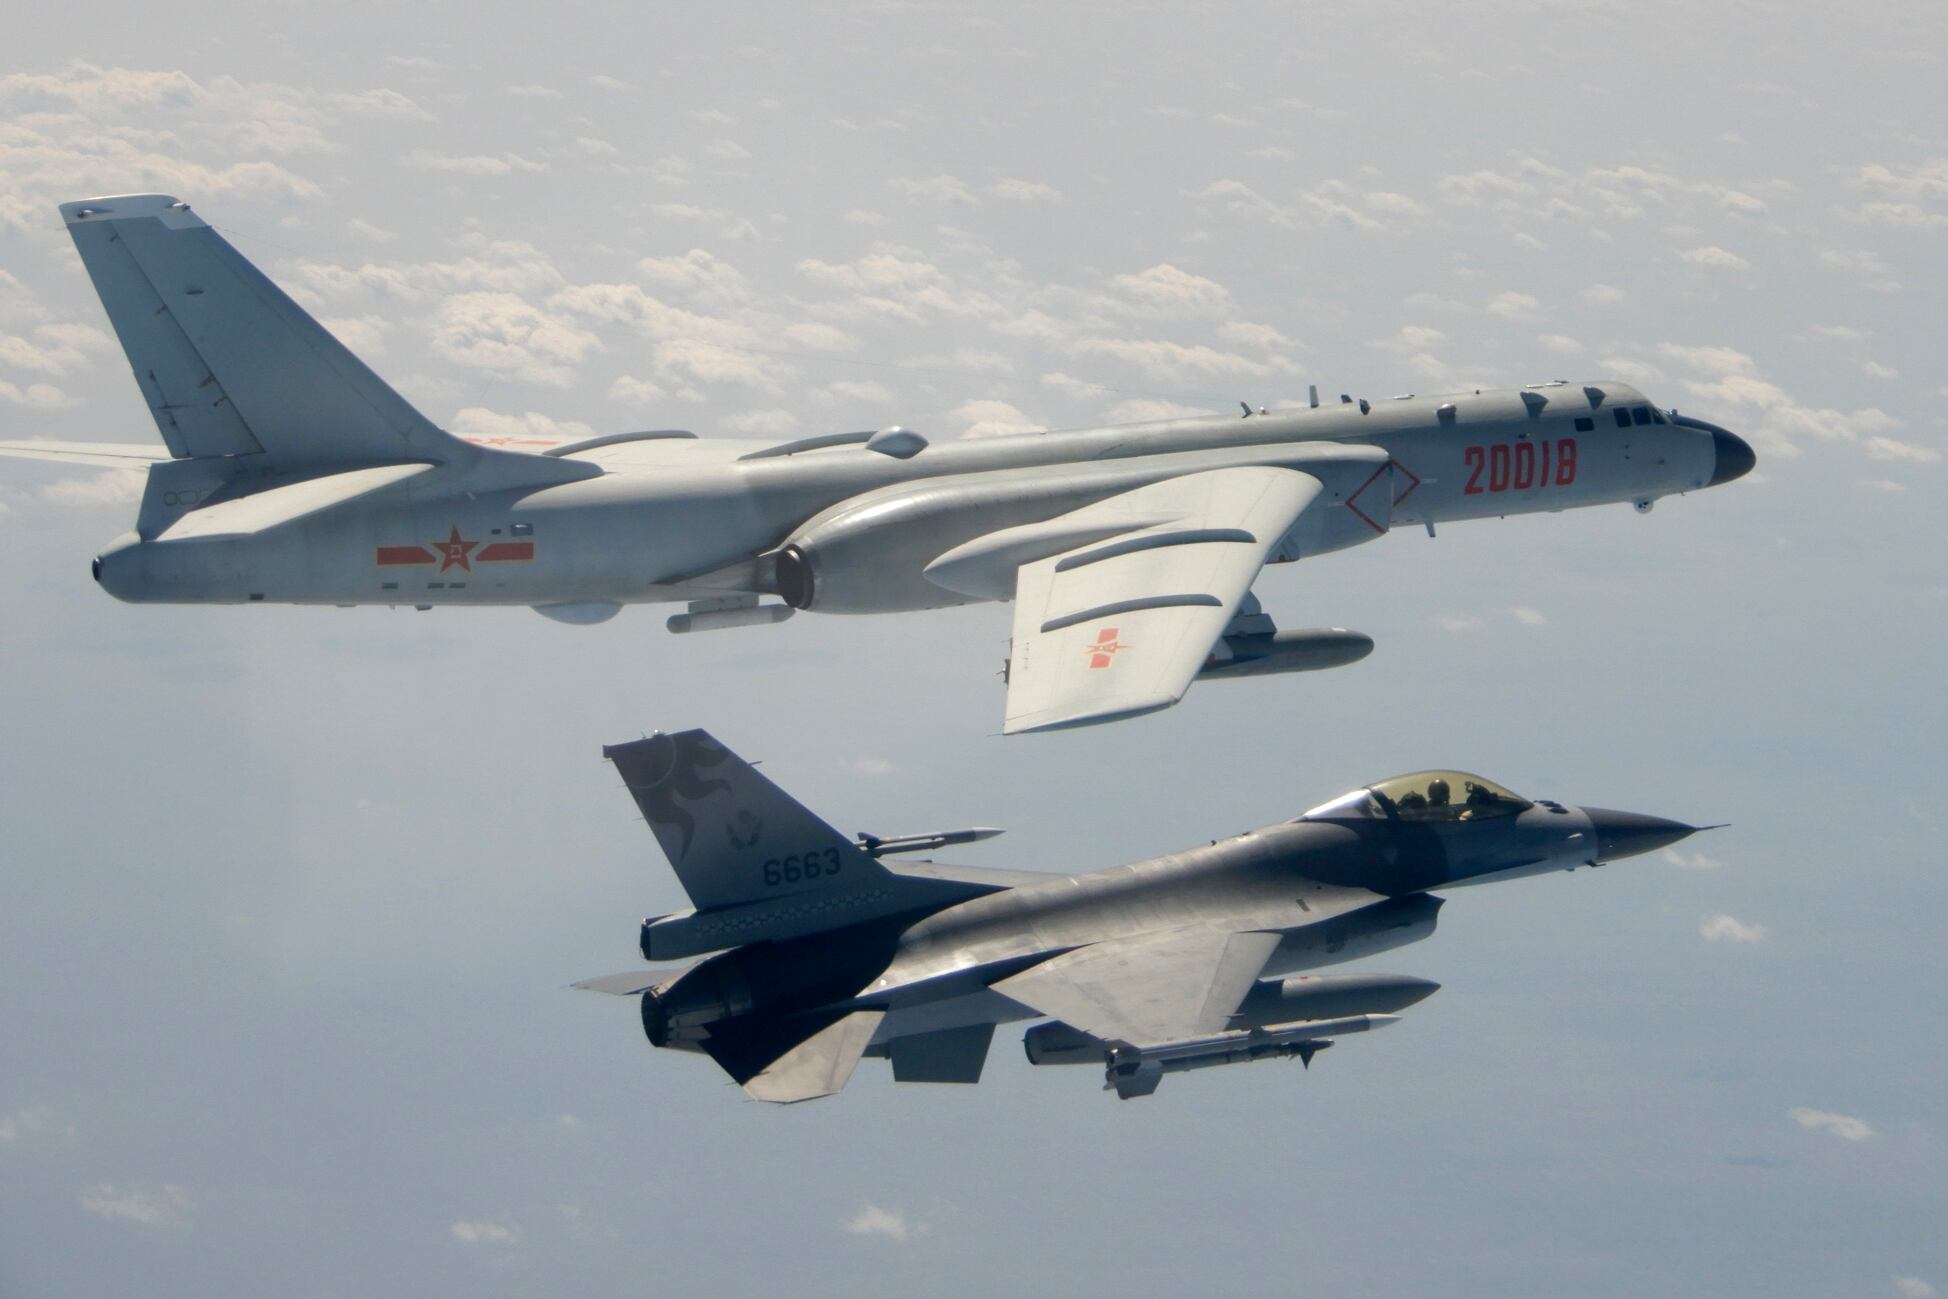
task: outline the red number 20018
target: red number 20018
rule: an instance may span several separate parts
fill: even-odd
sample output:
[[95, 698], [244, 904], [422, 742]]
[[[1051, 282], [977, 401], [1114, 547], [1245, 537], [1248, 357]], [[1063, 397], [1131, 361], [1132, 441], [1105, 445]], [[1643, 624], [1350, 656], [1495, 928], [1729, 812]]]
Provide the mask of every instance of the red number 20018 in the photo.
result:
[[1470, 472], [1463, 494], [1525, 490], [1549, 486], [1568, 486], [1575, 481], [1577, 470], [1577, 444], [1573, 437], [1486, 446], [1469, 446], [1464, 449], [1464, 461]]

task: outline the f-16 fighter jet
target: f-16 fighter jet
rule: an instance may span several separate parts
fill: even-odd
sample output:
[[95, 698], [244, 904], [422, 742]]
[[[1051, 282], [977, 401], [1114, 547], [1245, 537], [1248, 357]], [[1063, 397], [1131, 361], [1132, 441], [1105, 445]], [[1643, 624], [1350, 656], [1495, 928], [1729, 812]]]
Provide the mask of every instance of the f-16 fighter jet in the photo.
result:
[[1278, 631], [1249, 590], [1262, 567], [1366, 543], [1396, 527], [1655, 498], [1723, 483], [1753, 467], [1751, 447], [1726, 429], [1656, 408], [1631, 385], [1604, 380], [1369, 401], [1350, 397], [1312, 407], [943, 443], [898, 427], [770, 444], [664, 430], [568, 439], [466, 439], [441, 430], [396, 393], [176, 198], [141, 194], [68, 203], [60, 210], [126, 353], [164, 446], [0, 442], [0, 454], [149, 468], [135, 528], [94, 560], [94, 577], [116, 598], [144, 602], [527, 606], [571, 624], [601, 621], [631, 602], [687, 602], [667, 623], [676, 633], [782, 620], [797, 611], [887, 613], [987, 601], [1015, 602], [1004, 731], [1032, 731], [1129, 717], [1173, 705], [1195, 679], [1326, 668], [1365, 656], [1373, 642], [1345, 629]]
[[576, 985], [641, 998], [642, 1024], [652, 1045], [707, 1053], [755, 1099], [792, 1103], [838, 1092], [863, 1056], [885, 1057], [903, 1082], [978, 1082], [996, 1024], [1040, 1019], [1023, 1040], [1031, 1064], [1094, 1064], [1121, 1098], [1149, 1095], [1172, 1072], [1264, 1059], [1311, 1056], [1339, 1038], [1386, 1025], [1439, 986], [1421, 979], [1379, 974], [1300, 975], [1413, 942], [1432, 934], [1442, 901], [1431, 890], [1605, 863], [1678, 842], [1698, 828], [1662, 818], [1523, 798], [1489, 780], [1459, 772], [1427, 771], [1360, 788], [1289, 821], [1174, 854], [1077, 876], [887, 862], [886, 857], [994, 835], [984, 828], [895, 838], [841, 835], [700, 729], [607, 747], [695, 908], [643, 922], [640, 951], [650, 962], [715, 954], [685, 968], [637, 970]]

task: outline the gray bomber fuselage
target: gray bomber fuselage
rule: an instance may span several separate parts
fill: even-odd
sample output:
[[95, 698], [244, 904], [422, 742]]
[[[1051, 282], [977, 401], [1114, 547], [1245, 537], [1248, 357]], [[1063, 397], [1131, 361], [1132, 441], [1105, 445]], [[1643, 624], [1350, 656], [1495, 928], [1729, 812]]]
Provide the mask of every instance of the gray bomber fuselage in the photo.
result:
[[[1729, 433], [1691, 420], [1640, 422], [1649, 405], [1633, 387], [1609, 382], [1414, 398], [1283, 411], [939, 443], [904, 461], [852, 445], [743, 459], [762, 444], [677, 438], [614, 441], [550, 460], [551, 484], [484, 480], [478, 469], [444, 465], [252, 534], [171, 540], [166, 529], [185, 514], [257, 483], [245, 455], [226, 465], [196, 462], [208, 485], [164, 492], [152, 485], [143, 528], [102, 553], [96, 576], [118, 598], [134, 601], [536, 606], [667, 601], [780, 589], [775, 554], [803, 539], [801, 606], [837, 612], [877, 612], [968, 603], [972, 597], [927, 581], [924, 566], [950, 547], [1006, 527], [1051, 518], [1139, 486], [1201, 469], [1241, 465], [1287, 466], [1320, 476], [1338, 509], [1309, 529], [1299, 553], [1319, 553], [1368, 540], [1396, 524], [1432, 523], [1658, 497], [1707, 486], [1749, 467], [1751, 451]], [[853, 536], [871, 536], [871, 546], [845, 548]], [[1361, 494], [1380, 469], [1388, 480]]]

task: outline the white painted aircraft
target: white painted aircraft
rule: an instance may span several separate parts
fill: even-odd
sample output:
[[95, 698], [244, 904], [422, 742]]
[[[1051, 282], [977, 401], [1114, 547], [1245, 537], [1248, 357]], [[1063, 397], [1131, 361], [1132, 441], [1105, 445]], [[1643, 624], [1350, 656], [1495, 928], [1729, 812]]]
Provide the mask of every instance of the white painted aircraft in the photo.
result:
[[1261, 568], [1367, 542], [1395, 527], [1625, 501], [1647, 510], [1657, 497], [1727, 482], [1753, 467], [1752, 449], [1728, 430], [1655, 408], [1630, 385], [1605, 381], [1318, 404], [1305, 408], [932, 444], [901, 427], [772, 443], [696, 437], [685, 431], [622, 432], [578, 440], [462, 438], [439, 429], [379, 378], [178, 199], [135, 194], [67, 203], [60, 208], [160, 431], [164, 446], [0, 441], [0, 455], [149, 468], [135, 528], [95, 559], [94, 576], [114, 597], [135, 602], [530, 606], [563, 622], [601, 622], [629, 603], [688, 602], [668, 623], [675, 633], [783, 620], [794, 612], [889, 613], [987, 601], [1015, 602], [1004, 731], [1034, 731], [1129, 717], [1173, 705], [1195, 679], [1323, 668], [1364, 657], [1371, 639], [1342, 629], [1277, 631], [1249, 590]]

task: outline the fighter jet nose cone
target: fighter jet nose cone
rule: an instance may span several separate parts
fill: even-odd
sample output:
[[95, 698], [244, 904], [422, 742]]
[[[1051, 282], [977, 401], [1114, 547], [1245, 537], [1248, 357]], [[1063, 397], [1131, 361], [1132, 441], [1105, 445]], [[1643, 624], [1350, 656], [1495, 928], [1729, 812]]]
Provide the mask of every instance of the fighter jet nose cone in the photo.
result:
[[1583, 808], [1590, 819], [1597, 838], [1599, 862], [1607, 862], [1656, 850], [1678, 842], [1696, 832], [1697, 827], [1655, 816], [1597, 808]]
[[1750, 472], [1756, 463], [1756, 456], [1749, 444], [1735, 434], [1722, 429], [1712, 429], [1712, 437], [1716, 456], [1714, 472], [1708, 485], [1714, 486], [1737, 479]]

